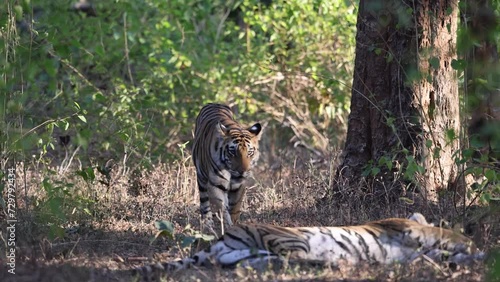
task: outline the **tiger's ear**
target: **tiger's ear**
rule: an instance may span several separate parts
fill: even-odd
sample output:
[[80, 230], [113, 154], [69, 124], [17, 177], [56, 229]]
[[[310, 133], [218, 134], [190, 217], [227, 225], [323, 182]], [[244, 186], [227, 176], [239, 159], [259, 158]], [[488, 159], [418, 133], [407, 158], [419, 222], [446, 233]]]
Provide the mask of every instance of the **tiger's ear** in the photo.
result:
[[260, 123], [257, 123], [255, 124], [246, 130], [248, 130], [248, 131], [256, 136], [261, 132], [262, 127]]
[[218, 122], [217, 127], [218, 130], [221, 135], [221, 136], [225, 136], [229, 135], [229, 130], [230, 132], [229, 128], [228, 128], [220, 122]]

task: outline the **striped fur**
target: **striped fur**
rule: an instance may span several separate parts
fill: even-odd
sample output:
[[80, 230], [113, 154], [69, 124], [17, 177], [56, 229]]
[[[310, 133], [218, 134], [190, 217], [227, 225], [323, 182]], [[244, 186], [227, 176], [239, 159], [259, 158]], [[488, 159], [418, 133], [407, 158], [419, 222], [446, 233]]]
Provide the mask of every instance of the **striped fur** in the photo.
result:
[[256, 163], [259, 157], [258, 142], [260, 138], [261, 125], [257, 123], [248, 128], [244, 128], [234, 120], [232, 112], [228, 106], [217, 104], [207, 104], [201, 110], [196, 120], [194, 140], [192, 154], [197, 173], [197, 179], [200, 197], [200, 209], [202, 216], [209, 227], [213, 227], [213, 212], [221, 213], [225, 224], [229, 226], [238, 221], [241, 211], [242, 202], [245, 192], [245, 180], [251, 175], [250, 170]]
[[267, 261], [285, 258], [295, 261], [302, 261], [317, 262], [335, 265], [342, 261], [354, 264], [361, 261], [376, 263], [410, 262], [424, 255], [436, 261], [444, 260], [457, 263], [467, 263], [477, 259], [482, 259], [484, 254], [476, 249], [475, 244], [468, 238], [451, 230], [435, 227], [428, 223], [421, 214], [416, 213], [410, 219], [392, 218], [370, 222], [363, 225], [339, 227], [300, 227], [292, 228], [261, 224], [244, 224], [233, 226], [213, 245], [206, 250], [199, 252], [192, 257], [177, 261], [137, 268], [136, 272], [146, 279], [156, 272], [172, 271], [197, 266], [208, 265], [212, 263], [222, 266], [233, 266], [239, 263], [244, 263], [251, 266], [260, 265]]

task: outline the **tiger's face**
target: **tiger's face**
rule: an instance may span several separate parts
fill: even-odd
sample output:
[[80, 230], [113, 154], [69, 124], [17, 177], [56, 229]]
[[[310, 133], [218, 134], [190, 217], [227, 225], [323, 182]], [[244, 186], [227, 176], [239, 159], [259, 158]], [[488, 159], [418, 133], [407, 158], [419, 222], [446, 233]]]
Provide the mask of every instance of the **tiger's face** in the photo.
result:
[[232, 177], [240, 178], [247, 177], [251, 168], [255, 165], [259, 157], [259, 150], [258, 142], [260, 138], [260, 133], [262, 128], [260, 124], [257, 123], [247, 129], [231, 128], [225, 127], [222, 123], [218, 123], [223, 140], [222, 155], [222, 160], [231, 174]]

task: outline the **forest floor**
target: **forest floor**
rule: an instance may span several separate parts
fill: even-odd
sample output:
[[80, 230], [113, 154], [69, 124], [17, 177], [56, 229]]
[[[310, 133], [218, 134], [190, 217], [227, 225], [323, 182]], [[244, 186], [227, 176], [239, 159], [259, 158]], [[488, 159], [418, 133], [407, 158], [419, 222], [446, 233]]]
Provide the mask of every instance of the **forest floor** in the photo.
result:
[[[189, 235], [199, 228], [198, 198], [195, 174], [190, 158], [175, 163], [154, 165], [150, 170], [114, 165], [108, 178], [96, 171], [96, 179], [85, 181], [74, 172], [53, 168], [57, 173], [50, 178], [61, 180], [57, 184], [79, 199], [91, 198], [94, 204], [87, 214], [74, 211], [64, 215], [64, 234], [55, 239], [48, 239], [47, 234], [52, 226], [43, 218], [44, 208], [41, 201], [48, 196], [41, 184], [46, 176], [31, 165], [18, 164], [16, 173], [17, 187], [17, 206], [15, 275], [6, 272], [5, 252], [1, 256], [0, 281], [138, 281], [131, 274], [130, 269], [152, 262], [172, 260], [191, 255], [190, 247], [181, 247], [181, 235]], [[453, 203], [433, 205], [417, 200], [403, 200], [395, 204], [387, 204], [384, 199], [376, 199], [368, 193], [362, 193], [355, 187], [347, 188], [334, 197], [327, 197], [333, 180], [331, 168], [334, 163], [324, 162], [311, 164], [309, 159], [296, 157], [290, 161], [257, 168], [254, 173], [255, 181], [248, 189], [241, 221], [277, 224], [285, 226], [340, 225], [350, 225], [388, 217], [405, 217], [414, 212], [421, 212], [430, 221], [439, 223], [442, 218], [454, 223], [467, 219], [460, 215], [461, 208], [456, 208]], [[209, 268], [191, 269], [174, 273], [163, 279], [167, 281], [481, 281], [499, 279], [500, 271], [480, 262], [467, 266], [455, 266], [431, 263], [424, 260], [407, 265], [390, 265], [386, 266], [363, 264], [354, 267], [350, 266], [328, 267], [324, 266], [294, 265], [262, 271], [244, 268], [229, 269]], [[488, 251], [500, 247], [497, 223], [481, 221], [475, 223], [476, 229], [471, 235], [482, 249]], [[154, 223], [157, 219], [173, 222], [175, 229], [175, 238], [160, 237], [153, 239], [157, 232]], [[6, 227], [2, 225], [2, 250], [6, 243]]]

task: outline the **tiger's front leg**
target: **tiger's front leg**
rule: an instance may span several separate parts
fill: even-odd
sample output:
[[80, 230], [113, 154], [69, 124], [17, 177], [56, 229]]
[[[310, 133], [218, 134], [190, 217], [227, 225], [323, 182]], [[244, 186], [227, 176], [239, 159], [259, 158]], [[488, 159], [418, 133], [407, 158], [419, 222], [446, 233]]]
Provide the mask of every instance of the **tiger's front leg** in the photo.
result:
[[229, 210], [229, 203], [227, 190], [223, 190], [218, 187], [214, 187], [210, 196], [210, 205], [214, 214], [219, 215], [218, 221], [223, 220], [223, 223], [228, 227], [233, 225], [230, 215]]
[[[222, 224], [229, 227], [233, 224], [229, 211], [229, 203], [227, 191], [228, 191], [229, 181], [222, 181], [222, 183], [214, 185], [210, 181], [205, 185], [200, 186], [200, 209], [202, 217], [203, 229], [219, 236], [223, 234], [223, 228]], [[213, 213], [217, 217], [214, 219]]]
[[234, 224], [238, 223], [240, 218], [242, 205], [246, 190], [246, 186], [242, 178], [234, 179], [234, 177], [231, 181], [231, 187], [228, 193], [229, 206], [229, 210], [232, 222]]

